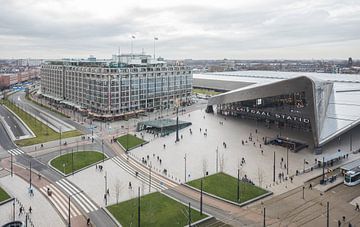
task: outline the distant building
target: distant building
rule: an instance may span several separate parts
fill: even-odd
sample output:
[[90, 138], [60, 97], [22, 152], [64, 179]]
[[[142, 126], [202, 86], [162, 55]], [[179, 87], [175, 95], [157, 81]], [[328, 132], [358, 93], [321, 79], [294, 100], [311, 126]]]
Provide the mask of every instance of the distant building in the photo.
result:
[[353, 61], [351, 57], [349, 57], [348, 62], [348, 67], [352, 67], [353, 65]]
[[168, 65], [163, 61], [152, 59], [150, 55], [138, 55], [126, 54], [124, 55], [113, 55], [112, 59], [108, 60], [96, 60], [93, 56], [91, 60], [72, 60], [50, 61], [45, 63], [41, 69], [41, 91], [42, 95], [48, 98], [53, 102], [83, 111], [95, 118], [104, 119], [123, 118], [129, 115], [161, 108], [165, 109], [174, 106], [176, 100], [178, 99], [183, 106], [189, 103], [192, 89], [192, 72], [188, 66]]
[[29, 68], [24, 71], [13, 73], [5, 73], [1, 74], [0, 72], [0, 89], [5, 89], [10, 87], [15, 84], [26, 81], [31, 79], [38, 78], [40, 73], [40, 69], [38, 68]]

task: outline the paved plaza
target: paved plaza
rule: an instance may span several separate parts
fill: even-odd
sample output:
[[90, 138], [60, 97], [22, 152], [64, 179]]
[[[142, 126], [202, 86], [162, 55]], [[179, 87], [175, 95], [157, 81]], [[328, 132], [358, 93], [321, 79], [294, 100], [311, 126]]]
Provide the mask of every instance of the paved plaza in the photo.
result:
[[[286, 164], [286, 149], [280, 146], [266, 145], [263, 144], [263, 137], [275, 137], [280, 134], [292, 138], [300, 138], [304, 141], [309, 141], [310, 137], [304, 133], [297, 130], [271, 129], [266, 128], [263, 124], [254, 121], [235, 118], [226, 117], [216, 114], [208, 114], [201, 110], [197, 110], [187, 114], [180, 115], [178, 119], [192, 122], [192, 126], [180, 130], [180, 141], [175, 144], [175, 132], [165, 137], [154, 137], [154, 135], [145, 133], [144, 138], [151, 142], [150, 143], [130, 151], [131, 154], [139, 160], [146, 158], [149, 154], [149, 164], [158, 169], [162, 170], [166, 169], [171, 179], [180, 179], [180, 183], [185, 181], [185, 154], [186, 156], [187, 180], [192, 180], [203, 176], [204, 170], [210, 174], [216, 173], [216, 151], [218, 148], [218, 171], [223, 171], [235, 177], [237, 176], [237, 169], [240, 168], [240, 172], [243, 177], [246, 174], [257, 186], [261, 180], [262, 182], [261, 186], [277, 194], [302, 185], [305, 180], [320, 174], [322, 170], [318, 169], [309, 173], [295, 177], [293, 183], [286, 181], [281, 184], [277, 174], [281, 173], [287, 176], [285, 168], [280, 166], [281, 158]], [[301, 171], [304, 167], [304, 158], [309, 164], [314, 164], [315, 158], [320, 159], [325, 155], [335, 153], [339, 149], [345, 151], [349, 151], [349, 132], [338, 141], [333, 142], [324, 147], [322, 155], [315, 156], [311, 149], [304, 149], [296, 153], [289, 151], [289, 176], [295, 175], [296, 170]], [[360, 146], [360, 130], [351, 130], [354, 149]], [[273, 185], [273, 160], [274, 150], [276, 154], [275, 166], [276, 164], [276, 180], [277, 184]], [[350, 155], [348, 161], [358, 158], [358, 155]], [[243, 157], [246, 163], [241, 166], [240, 164]], [[254, 141], [249, 141], [250, 132]], [[248, 144], [242, 145], [242, 141], [248, 141]], [[226, 142], [226, 148], [222, 145]], [[140, 137], [140, 132], [136, 134]]]
[[[14, 197], [21, 202], [21, 203], [24, 206], [26, 213], [31, 205], [32, 211], [30, 218], [35, 226], [46, 226], [59, 227], [64, 226], [63, 221], [52, 205], [49, 202], [42, 193], [41, 193], [33, 186], [34, 193], [34, 197], [29, 195], [28, 190], [29, 184], [19, 177], [15, 175], [12, 177], [9, 175], [0, 178], [0, 186], [8, 192]], [[4, 224], [4, 223], [12, 220], [12, 211], [13, 203], [11, 202], [0, 206], [0, 224]], [[15, 214], [16, 212], [16, 220], [20, 220], [25, 221], [25, 214], [19, 215], [19, 205], [20, 204], [16, 203]]]
[[[67, 179], [74, 183], [82, 190], [93, 200], [100, 206], [104, 207], [105, 205], [104, 195], [105, 191], [105, 173], [107, 176], [107, 186], [109, 190], [108, 202], [107, 205], [111, 205], [116, 203], [116, 192], [119, 187], [119, 195], [118, 202], [128, 200], [137, 197], [138, 187], [141, 187], [141, 194], [149, 194], [149, 185], [146, 183], [144, 183], [137, 178], [131, 175], [119, 166], [111, 159], [110, 159], [102, 163], [98, 164], [103, 166], [103, 170], [101, 171], [94, 166], [93, 166], [75, 174], [72, 176], [68, 176]], [[129, 182], [131, 182], [132, 187], [129, 189]], [[152, 187], [151, 192], [153, 192], [156, 190]]]

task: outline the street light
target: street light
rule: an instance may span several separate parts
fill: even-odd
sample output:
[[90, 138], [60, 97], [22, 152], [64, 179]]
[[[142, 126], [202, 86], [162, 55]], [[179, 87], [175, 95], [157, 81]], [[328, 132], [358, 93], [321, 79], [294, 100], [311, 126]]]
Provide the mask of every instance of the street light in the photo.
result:
[[70, 204], [71, 200], [70, 200], [72, 196], [79, 194], [83, 192], [83, 190], [82, 190], [80, 191], [79, 191], [75, 193], [69, 195], [68, 198], [68, 227], [71, 227], [71, 208]]
[[186, 181], [187, 177], [186, 164], [186, 152], [184, 157], [185, 171], [185, 184], [187, 180]]
[[178, 99], [176, 99], [176, 116], [177, 114], [176, 123], [176, 141], [174, 142], [178, 142], [179, 140], [179, 121], [178, 112], [180, 104], [180, 100]]

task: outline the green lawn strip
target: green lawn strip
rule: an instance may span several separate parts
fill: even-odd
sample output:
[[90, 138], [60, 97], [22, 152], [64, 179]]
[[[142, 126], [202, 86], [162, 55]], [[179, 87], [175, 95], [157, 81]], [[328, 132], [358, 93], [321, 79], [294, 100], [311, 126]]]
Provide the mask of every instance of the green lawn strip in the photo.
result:
[[[81, 151], [79, 152], [74, 152], [73, 155], [73, 159], [74, 161], [73, 166], [73, 170], [75, 171], [83, 168], [97, 162], [101, 160], [103, 160], [104, 156], [102, 153], [94, 151]], [[67, 153], [52, 160], [50, 164], [55, 168], [61, 172], [67, 174], [72, 173], [72, 153]], [[64, 166], [65, 163], [65, 168]]]
[[41, 103], [40, 103], [29, 97], [29, 95], [24, 96], [27, 97], [25, 98], [38, 106], [46, 109], [62, 116], [66, 118], [70, 118], [70, 117], [59, 111], [48, 106], [44, 105]]
[[193, 91], [193, 93], [202, 94], [209, 95], [213, 96], [211, 95], [217, 95], [222, 93], [223, 92], [218, 92], [213, 90], [205, 89], [194, 88]]
[[[56, 140], [60, 138], [60, 133], [58, 133], [32, 116], [28, 113], [19, 108], [7, 100], [3, 102], [3, 103], [25, 122], [29, 128], [33, 131], [36, 136], [35, 138], [32, 138], [15, 141], [18, 146], [27, 146], [46, 142]], [[62, 133], [62, 138], [66, 138], [78, 136], [83, 134], [81, 132], [77, 130], [72, 130], [74, 131], [70, 131]]]
[[[211, 175], [203, 178], [203, 190], [206, 192], [217, 196], [234, 202], [238, 202], [237, 199], [237, 180], [238, 179], [224, 173], [216, 173], [218, 174]], [[254, 185], [240, 181], [240, 203], [241, 203], [259, 196], [265, 194], [267, 191]], [[200, 190], [201, 180], [199, 179], [187, 182], [187, 184]]]
[[[144, 196], [140, 198], [141, 210], [141, 226], [153, 227], [184, 226], [188, 224], [188, 207], [158, 192], [156, 192]], [[106, 207], [114, 217], [119, 221], [122, 226], [136, 226], [138, 218], [137, 214], [138, 198], [136, 198], [117, 204]], [[199, 212], [195, 210], [191, 209], [191, 221], [192, 223], [207, 217], [205, 214], [201, 216]]]
[[130, 149], [141, 144], [145, 143], [147, 141], [142, 140], [142, 139], [130, 134], [127, 134], [123, 136], [117, 138], [117, 141], [126, 149]]
[[10, 198], [10, 197], [0, 186], [0, 202], [5, 201], [5, 200]]

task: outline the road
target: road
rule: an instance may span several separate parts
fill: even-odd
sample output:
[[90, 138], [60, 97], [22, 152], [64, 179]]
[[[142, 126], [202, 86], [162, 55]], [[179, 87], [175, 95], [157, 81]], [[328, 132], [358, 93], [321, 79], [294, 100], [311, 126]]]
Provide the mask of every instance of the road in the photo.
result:
[[22, 136], [31, 135], [31, 134], [26, 128], [11, 112], [7, 110], [4, 106], [0, 105], [0, 117], [2, 117], [10, 128], [14, 136], [17, 138]]
[[17, 92], [9, 97], [9, 98], [12, 102], [16, 103], [21, 106], [21, 108], [27, 112], [29, 112], [33, 115], [37, 116], [38, 117], [45, 123], [49, 126], [56, 131], [60, 131], [60, 126], [63, 133], [64, 132], [74, 130], [74, 127], [55, 115], [54, 113], [46, 111], [44, 108], [41, 108], [30, 102], [25, 98], [25, 92]]

